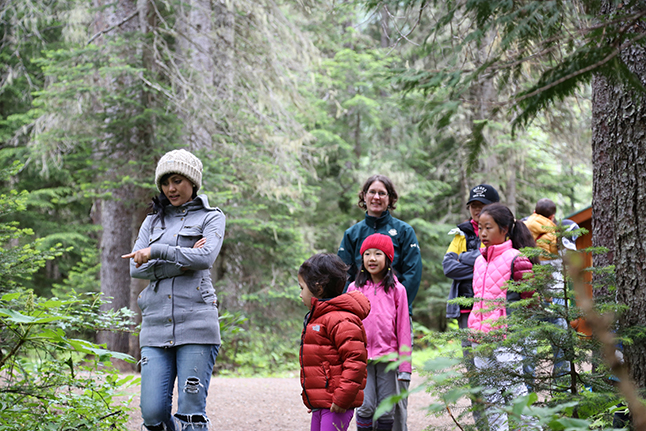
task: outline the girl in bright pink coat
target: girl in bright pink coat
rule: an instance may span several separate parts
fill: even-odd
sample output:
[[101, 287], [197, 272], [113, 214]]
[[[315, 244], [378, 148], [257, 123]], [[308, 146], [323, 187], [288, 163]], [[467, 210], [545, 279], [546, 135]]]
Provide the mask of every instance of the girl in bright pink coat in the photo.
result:
[[[370, 313], [363, 323], [366, 331], [368, 356], [367, 379], [362, 406], [357, 410], [356, 421], [358, 431], [373, 430], [373, 415], [378, 405], [386, 398], [398, 393], [398, 370], [385, 371], [389, 363], [376, 360], [393, 353], [407, 359], [399, 365], [399, 372], [410, 374], [412, 369], [410, 361], [411, 347], [411, 332], [406, 289], [397, 279], [390, 267], [394, 256], [394, 248], [391, 238], [387, 235], [377, 233], [367, 237], [362, 244], [360, 251], [362, 258], [362, 267], [353, 283], [349, 285], [348, 292], [358, 290], [370, 300], [371, 306]], [[375, 421], [375, 430], [392, 430], [394, 422], [394, 407]]]
[[[482, 256], [477, 258], [474, 268], [473, 287], [475, 302], [468, 321], [468, 327], [472, 330], [486, 333], [505, 326], [498, 321], [507, 317], [511, 311], [506, 305], [522, 299], [532, 297], [534, 292], [515, 292], [508, 289], [507, 280], [519, 281], [532, 274], [532, 263], [527, 257], [520, 255], [520, 248], [537, 246], [531, 234], [522, 221], [516, 222], [512, 213], [506, 206], [498, 203], [485, 205], [481, 212], [478, 225], [480, 238], [485, 247], [481, 250]], [[491, 430], [508, 431], [507, 414], [497, 407], [504, 403], [504, 396], [511, 393], [511, 397], [516, 398], [527, 394], [527, 387], [520, 382], [502, 381], [488, 381], [483, 385], [487, 388], [486, 397], [488, 406], [485, 411]], [[502, 346], [494, 350], [493, 355], [486, 357], [476, 355], [474, 359], [476, 368], [482, 370], [490, 368], [513, 368], [518, 374], [522, 374], [522, 356], [506, 347]]]

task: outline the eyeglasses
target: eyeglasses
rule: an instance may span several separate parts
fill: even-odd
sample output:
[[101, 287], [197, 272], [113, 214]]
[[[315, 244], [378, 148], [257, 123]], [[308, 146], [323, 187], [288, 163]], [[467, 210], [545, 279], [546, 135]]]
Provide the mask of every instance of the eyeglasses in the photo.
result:
[[365, 195], [371, 198], [375, 196], [379, 196], [381, 198], [388, 196], [388, 193], [383, 191], [379, 191], [369, 190]]

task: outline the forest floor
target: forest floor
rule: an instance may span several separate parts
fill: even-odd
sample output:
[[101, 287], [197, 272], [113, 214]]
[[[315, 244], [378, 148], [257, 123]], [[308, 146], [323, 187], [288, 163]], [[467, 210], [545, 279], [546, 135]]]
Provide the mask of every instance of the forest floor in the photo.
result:
[[[301, 390], [299, 377], [257, 377], [214, 377], [211, 382], [207, 404], [207, 414], [212, 423], [211, 431], [308, 431], [310, 426], [310, 417], [301, 399]], [[431, 395], [422, 390], [409, 396], [408, 423], [408, 431], [441, 430], [457, 429], [447, 414], [440, 417], [427, 415], [425, 408], [433, 402]], [[128, 431], [141, 431], [141, 418], [138, 408], [139, 402], [138, 387], [132, 387], [137, 393], [130, 406], [135, 407], [128, 422]], [[411, 384], [411, 389], [423, 384], [423, 378], [414, 372]], [[356, 430], [353, 419], [350, 430]]]

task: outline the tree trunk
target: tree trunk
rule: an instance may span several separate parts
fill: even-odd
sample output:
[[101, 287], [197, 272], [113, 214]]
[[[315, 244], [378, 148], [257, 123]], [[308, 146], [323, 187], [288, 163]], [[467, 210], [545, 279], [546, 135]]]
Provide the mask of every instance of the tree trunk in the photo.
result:
[[[593, 198], [592, 207], [593, 212], [592, 229], [593, 246], [608, 248], [608, 253], [594, 255], [594, 264], [598, 267], [605, 267], [613, 264], [615, 247], [614, 236], [614, 191], [612, 187], [612, 179], [614, 175], [612, 160], [613, 141], [618, 134], [617, 125], [608, 121], [618, 117], [618, 89], [611, 85], [604, 76], [596, 76], [593, 82], [592, 125]], [[599, 296], [607, 296], [609, 292], [607, 287], [597, 290]], [[601, 281], [597, 276], [594, 281]]]
[[362, 152], [361, 139], [361, 113], [357, 111], [356, 116], [356, 122], [354, 130], [354, 150], [356, 161], [357, 167], [359, 164], [359, 160], [361, 156]]
[[184, 111], [179, 114], [183, 118], [185, 146], [191, 149], [213, 149], [213, 135], [218, 132], [214, 127], [213, 115], [218, 116], [218, 105], [225, 106], [232, 97], [234, 84], [234, 66], [233, 62], [235, 22], [234, 14], [225, 1], [189, 0], [183, 3], [179, 13], [177, 27], [179, 39], [177, 54], [188, 70], [185, 79], [181, 79], [182, 85], [180, 92]]
[[[119, 256], [129, 253], [132, 247], [131, 238], [131, 228], [132, 218], [125, 201], [126, 197], [122, 190], [113, 190], [113, 199], [103, 199], [100, 204], [103, 230], [100, 243], [101, 265], [100, 275], [101, 283], [101, 290], [105, 299], [111, 301], [101, 306], [101, 311], [117, 310], [130, 307], [130, 286], [131, 280], [129, 272], [129, 262]], [[98, 339], [100, 343], [106, 343], [110, 350], [126, 353], [130, 351], [129, 346], [129, 335], [124, 332], [101, 332]]]
[[390, 38], [388, 33], [389, 27], [389, 17], [387, 9], [386, 11], [386, 6], [382, 6], [380, 13], [381, 17], [380, 24], [380, 46], [383, 48], [388, 48], [390, 44]]
[[[520, 219], [517, 213], [516, 188], [516, 177], [517, 167], [512, 164], [509, 170], [509, 175], [507, 181], [507, 206], [516, 217], [516, 218]], [[517, 159], [513, 156], [512, 162]]]
[[234, 80], [234, 73], [235, 69], [233, 60], [234, 56], [235, 15], [232, 9], [234, 6], [223, 0], [213, 1], [213, 8], [215, 16], [215, 26], [218, 37], [217, 40], [217, 69], [220, 75], [216, 85], [218, 89], [218, 96], [225, 101], [230, 100], [233, 94]]
[[[131, 298], [129, 264], [121, 255], [129, 253], [132, 247], [134, 210], [132, 203], [136, 196], [136, 187], [129, 185], [109, 189], [111, 196], [100, 201], [97, 206], [100, 212], [100, 218], [103, 229], [100, 242], [101, 280], [101, 291], [110, 302], [101, 307], [102, 311], [117, 310], [131, 307]], [[106, 120], [106, 130], [97, 143], [96, 153], [101, 162], [109, 165], [102, 179], [109, 182], [119, 182], [125, 174], [123, 168], [125, 162], [131, 160], [131, 154], [140, 153], [146, 146], [147, 137], [150, 133], [150, 124], [141, 129], [135, 128], [125, 130], [117, 136], [111, 130], [110, 120]], [[120, 0], [114, 3], [101, 0], [94, 0], [94, 6], [98, 11], [95, 23], [95, 33], [110, 29], [94, 42], [106, 49], [111, 49], [103, 40], [140, 30], [145, 32], [147, 2], [134, 0]], [[107, 344], [108, 349], [131, 354], [129, 334], [122, 332], [103, 332], [98, 335], [98, 342]], [[109, 75], [100, 79], [97, 84], [115, 92], [122, 89], [137, 88], [137, 84], [131, 76], [113, 76]], [[126, 117], [134, 117], [139, 113], [132, 109], [115, 104], [96, 108], [109, 113], [109, 118], [116, 117], [120, 114]], [[128, 51], [132, 57], [132, 64], [137, 64], [135, 60], [145, 55], [144, 48], [140, 44], [134, 49], [127, 49], [113, 55], [124, 55]], [[133, 91], [132, 96], [142, 98], [141, 102], [146, 106], [146, 93]], [[121, 114], [120, 110], [129, 110]]]
[[[620, 317], [620, 327], [633, 337], [634, 343], [624, 345], [624, 357], [631, 376], [639, 387], [646, 388], [646, 339], [632, 328], [646, 326], [646, 235], [640, 222], [646, 203], [646, 147], [644, 143], [646, 136], [646, 97], [625, 86], [613, 84], [602, 77], [596, 77], [593, 88], [593, 166], [594, 170], [593, 203], [593, 245], [607, 247], [612, 251], [604, 256], [595, 256], [595, 267], [613, 263], [616, 267], [617, 302], [628, 307]], [[634, 46], [622, 52], [622, 59], [641, 82], [646, 86], [646, 50], [640, 46]]]

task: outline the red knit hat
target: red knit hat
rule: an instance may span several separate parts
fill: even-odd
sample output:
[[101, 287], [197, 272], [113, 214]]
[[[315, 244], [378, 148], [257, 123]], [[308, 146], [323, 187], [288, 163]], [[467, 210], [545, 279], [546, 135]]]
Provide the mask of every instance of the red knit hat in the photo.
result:
[[367, 237], [363, 242], [360, 250], [360, 254], [363, 255], [366, 250], [373, 248], [378, 249], [385, 253], [392, 263], [394, 259], [394, 248], [392, 239], [387, 235], [376, 233]]

